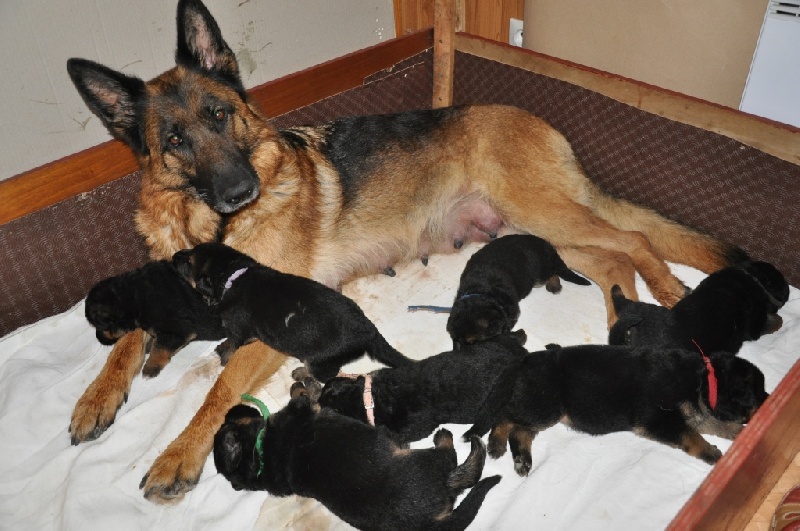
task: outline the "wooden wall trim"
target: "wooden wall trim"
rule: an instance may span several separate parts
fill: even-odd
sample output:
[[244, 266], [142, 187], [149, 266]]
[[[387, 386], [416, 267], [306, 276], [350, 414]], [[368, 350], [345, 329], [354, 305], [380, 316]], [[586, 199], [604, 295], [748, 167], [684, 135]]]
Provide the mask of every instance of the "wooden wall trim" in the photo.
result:
[[454, 40], [457, 15], [455, 0], [435, 0], [433, 37], [434, 41], [433, 58], [433, 67], [432, 108], [439, 108], [451, 106], [453, 97], [454, 51]]
[[[138, 164], [132, 152], [120, 141], [112, 140], [50, 163], [0, 182], [0, 225], [86, 192], [138, 170]], [[419, 32], [373, 46], [261, 85], [248, 91], [250, 99], [269, 116], [277, 116], [363, 84], [365, 78], [431, 47], [433, 42], [431, 29]]]
[[744, 529], [772, 488], [800, 450], [800, 439], [797, 435], [800, 416], [800, 361], [798, 361], [778, 385], [775, 390], [706, 478], [693, 496], [684, 506], [668, 527], [668, 531], [695, 530], [729, 530]]
[[456, 50], [565, 81], [599, 93], [647, 112], [723, 135], [795, 164], [800, 164], [800, 129], [692, 97], [531, 51], [498, 43], [478, 37], [459, 33], [454, 41]]

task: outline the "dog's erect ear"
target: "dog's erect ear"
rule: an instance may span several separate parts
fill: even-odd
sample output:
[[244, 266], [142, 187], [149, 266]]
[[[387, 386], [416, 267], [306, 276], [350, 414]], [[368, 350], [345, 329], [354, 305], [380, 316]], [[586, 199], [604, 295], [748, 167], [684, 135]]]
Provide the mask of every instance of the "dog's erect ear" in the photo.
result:
[[126, 75], [89, 60], [73, 58], [67, 61], [67, 69], [71, 79], [90, 110], [98, 117], [113, 136], [125, 142], [139, 155], [146, 155], [147, 151], [141, 126], [140, 103], [145, 97], [145, 83], [139, 78]]
[[632, 301], [626, 298], [620, 286], [615, 284], [611, 289], [611, 296], [617, 317], [620, 317], [625, 308], [629, 305]]
[[194, 69], [199, 69], [233, 86], [241, 95], [245, 94], [240, 78], [238, 64], [233, 52], [223, 39], [218, 25], [204, 4], [198, 0], [181, 0], [178, 5], [177, 12], [177, 25], [178, 39], [175, 59], [177, 64]]

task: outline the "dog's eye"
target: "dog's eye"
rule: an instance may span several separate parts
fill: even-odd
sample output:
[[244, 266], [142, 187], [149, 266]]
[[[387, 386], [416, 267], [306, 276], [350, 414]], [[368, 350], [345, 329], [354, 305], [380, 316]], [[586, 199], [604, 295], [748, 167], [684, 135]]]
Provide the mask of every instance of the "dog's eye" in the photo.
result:
[[227, 116], [226, 110], [219, 108], [213, 111], [213, 115], [214, 119], [220, 122], [224, 120]]
[[170, 145], [174, 147], [178, 147], [179, 146], [183, 143], [183, 139], [180, 135], [176, 133], [173, 133], [168, 136], [167, 140]]

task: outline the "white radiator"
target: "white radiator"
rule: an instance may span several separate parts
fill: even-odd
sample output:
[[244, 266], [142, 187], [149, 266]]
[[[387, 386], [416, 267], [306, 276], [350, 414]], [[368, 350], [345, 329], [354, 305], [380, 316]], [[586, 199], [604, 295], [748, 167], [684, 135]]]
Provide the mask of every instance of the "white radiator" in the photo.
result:
[[740, 106], [740, 110], [753, 114], [800, 127], [800, 0], [770, 0]]

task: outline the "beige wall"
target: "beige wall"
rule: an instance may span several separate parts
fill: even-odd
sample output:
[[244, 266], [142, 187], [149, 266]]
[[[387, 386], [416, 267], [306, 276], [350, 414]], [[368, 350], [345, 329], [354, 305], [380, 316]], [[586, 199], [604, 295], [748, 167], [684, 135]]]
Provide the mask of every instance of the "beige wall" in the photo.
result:
[[[148, 79], [174, 65], [173, 56], [176, 43], [175, 12], [178, 0], [0, 0], [0, 91], [4, 104], [3, 118], [0, 122], [0, 180], [105, 141], [110, 138], [97, 119], [88, 111], [69, 80], [65, 66], [66, 60], [73, 56], [91, 59], [127, 73]], [[244, 84], [248, 88], [394, 37], [393, 0], [205, 0], [206, 4], [216, 19], [226, 40], [239, 58]]]
[[768, 1], [769, 0], [525, 0], [523, 47], [738, 109]]

